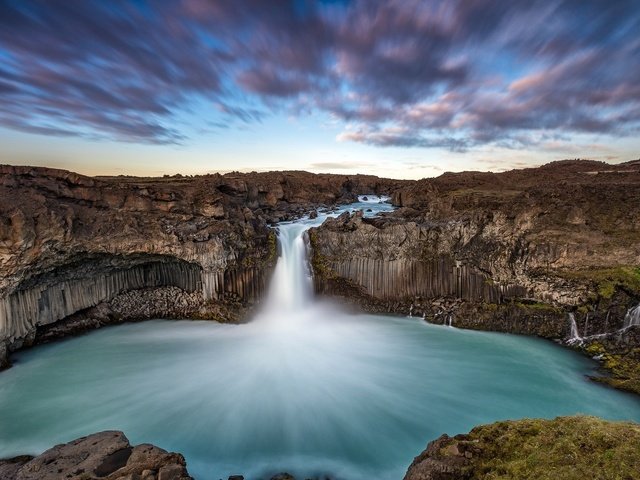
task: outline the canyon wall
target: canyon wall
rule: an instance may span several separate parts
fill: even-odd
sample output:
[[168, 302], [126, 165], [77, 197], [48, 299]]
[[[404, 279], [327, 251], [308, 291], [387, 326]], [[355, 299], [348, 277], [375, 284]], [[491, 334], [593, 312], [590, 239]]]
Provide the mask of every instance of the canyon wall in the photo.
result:
[[467, 328], [488, 329], [562, 338], [570, 335], [571, 325], [566, 312], [574, 312], [581, 333], [595, 334], [615, 331], [623, 326], [625, 311], [640, 301], [640, 162], [614, 165], [588, 161], [563, 161], [532, 169], [519, 170], [500, 174], [467, 172], [422, 180], [396, 190], [392, 199], [398, 210], [380, 218], [368, 219], [358, 215], [342, 215], [309, 232], [316, 289], [319, 293], [335, 295], [370, 310], [419, 315], [437, 323], [448, 323]]
[[[92, 178], [61, 170], [26, 167], [0, 166], [0, 359], [0, 365], [6, 365], [8, 352], [38, 340], [40, 332], [48, 336], [56, 330], [60, 336], [71, 319], [74, 323], [69, 332], [79, 325], [95, 326], [113, 321], [147, 318], [154, 312], [173, 318], [208, 318], [224, 321], [238, 321], [264, 294], [277, 253], [275, 232], [269, 227], [270, 223], [293, 218], [318, 207], [353, 201], [358, 193], [390, 193], [404, 182], [386, 180], [371, 176], [316, 175], [305, 172], [277, 172], [156, 178], [112, 177]], [[153, 305], [160, 300], [163, 307]]]

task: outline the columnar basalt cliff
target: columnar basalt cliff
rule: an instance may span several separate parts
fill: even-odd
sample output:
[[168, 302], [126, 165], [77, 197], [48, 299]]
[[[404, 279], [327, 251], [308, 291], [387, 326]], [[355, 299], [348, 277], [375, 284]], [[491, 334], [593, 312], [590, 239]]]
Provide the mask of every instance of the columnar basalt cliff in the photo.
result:
[[573, 327], [567, 313], [573, 313], [581, 337], [616, 332], [623, 328], [626, 311], [640, 302], [640, 161], [613, 166], [593, 161], [563, 161], [534, 169], [516, 170], [499, 174], [472, 172], [445, 174], [437, 178], [422, 180], [396, 190], [392, 199], [398, 210], [381, 218], [367, 219], [358, 214], [331, 219], [309, 232], [316, 289], [319, 293], [340, 296], [369, 310], [412, 314], [436, 323], [446, 323], [466, 328], [483, 329], [538, 335], [548, 338], [569, 338]]
[[314, 175], [304, 172], [254, 173], [147, 179], [129, 177], [91, 178], [60, 170], [24, 167], [0, 166], [0, 318], [0, 365], [6, 365], [9, 351], [34, 342], [118, 321], [153, 317], [208, 318], [223, 321], [240, 321], [246, 309], [258, 301], [265, 291], [268, 276], [276, 257], [276, 235], [269, 223], [291, 218], [317, 207], [352, 201], [358, 193], [388, 193], [403, 182], [388, 181], [369, 176]]

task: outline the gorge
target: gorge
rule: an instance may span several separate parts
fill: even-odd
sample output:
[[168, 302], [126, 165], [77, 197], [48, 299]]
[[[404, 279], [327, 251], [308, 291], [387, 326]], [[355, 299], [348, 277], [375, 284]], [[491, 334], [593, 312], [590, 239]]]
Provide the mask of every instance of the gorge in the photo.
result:
[[[65, 172], [2, 167], [3, 225], [1, 339], [17, 365], [0, 375], [0, 411], [13, 413], [0, 433], [1, 457], [42, 451], [53, 443], [105, 429], [123, 429], [134, 442], [149, 441], [184, 454], [191, 474], [203, 479], [238, 473], [261, 479], [285, 469], [303, 478], [399, 478], [427, 440], [496, 420], [586, 413], [614, 420], [640, 420], [638, 398], [591, 383], [584, 376], [598, 377], [627, 390], [637, 391], [638, 327], [635, 323], [638, 302], [638, 211], [628, 207], [638, 200], [638, 162], [603, 171], [598, 162], [562, 162], [537, 169], [541, 181], [517, 183], [518, 171], [486, 178], [474, 173], [441, 177], [424, 185], [366, 177], [313, 176], [302, 172], [160, 179], [92, 179]], [[596, 362], [544, 340], [472, 330], [493, 330], [569, 341], [574, 325], [583, 342], [575, 347], [599, 357], [615, 376], [599, 377]], [[156, 321], [112, 327], [75, 339], [25, 350], [27, 346], [122, 321], [154, 319], [214, 319], [221, 323]], [[316, 299], [314, 293], [343, 300], [347, 307]], [[605, 209], [597, 198], [603, 190], [611, 200]], [[389, 195], [395, 210], [373, 195]], [[227, 326], [249, 317], [252, 322]]]

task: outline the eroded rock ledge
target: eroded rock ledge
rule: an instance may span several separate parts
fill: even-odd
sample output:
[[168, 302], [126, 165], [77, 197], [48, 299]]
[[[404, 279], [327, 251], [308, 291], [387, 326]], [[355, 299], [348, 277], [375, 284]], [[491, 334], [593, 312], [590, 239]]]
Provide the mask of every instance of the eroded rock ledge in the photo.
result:
[[185, 459], [181, 454], [168, 452], [151, 444], [131, 445], [124, 433], [117, 431], [106, 431], [80, 438], [69, 443], [56, 446], [35, 457], [23, 456], [0, 461], [0, 478], [8, 480], [126, 480], [193, 480], [187, 471]]

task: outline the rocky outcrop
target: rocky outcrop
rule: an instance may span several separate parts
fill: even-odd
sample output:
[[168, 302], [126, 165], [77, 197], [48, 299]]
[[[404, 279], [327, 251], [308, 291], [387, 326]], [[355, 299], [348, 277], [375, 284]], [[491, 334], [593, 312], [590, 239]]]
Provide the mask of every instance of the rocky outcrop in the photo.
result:
[[[461, 322], [466, 313], [473, 312], [489, 321], [486, 305], [499, 316], [505, 311], [499, 306], [509, 303], [521, 310], [553, 318], [558, 324], [543, 336], [561, 336], [568, 331], [567, 318], [553, 309], [578, 310], [580, 316], [591, 313], [593, 333], [603, 333], [607, 316], [609, 330], [621, 328], [625, 310], [640, 299], [640, 209], [628, 212], [629, 203], [640, 205], [640, 164], [632, 163], [613, 166], [597, 162], [569, 161], [542, 167], [499, 174], [468, 172], [419, 181], [395, 192], [393, 198], [399, 210], [380, 219], [368, 219], [355, 215], [331, 219], [309, 232], [316, 288], [321, 293], [342, 295], [369, 308], [430, 316], [455, 314], [458, 309]], [[433, 306], [436, 300], [447, 307]]]
[[627, 327], [615, 332], [591, 336], [581, 340], [579, 347], [584, 351], [602, 363], [604, 374], [592, 377], [595, 380], [629, 392], [640, 394], [640, 325]]
[[[82, 322], [86, 326], [104, 324], [104, 316], [96, 315], [92, 309], [106, 305], [111, 309], [108, 319], [119, 321], [144, 318], [157, 314], [236, 321], [263, 295], [276, 255], [276, 237], [268, 223], [292, 218], [319, 207], [353, 200], [358, 193], [387, 193], [402, 183], [365, 176], [314, 175], [304, 172], [282, 172], [155, 178], [113, 177], [92, 178], [60, 170], [25, 167], [0, 166], [0, 357], [0, 367], [7, 365], [7, 352], [34, 342], [39, 328], [63, 322], [57, 333], [64, 332], [70, 316], [80, 312], [90, 312]], [[132, 308], [121, 308], [122, 300], [126, 298]], [[135, 290], [135, 298], [122, 295]], [[163, 307], [152, 306], [159, 299]]]
[[502, 422], [476, 427], [468, 433], [451, 437], [444, 435], [430, 443], [425, 451], [416, 457], [405, 475], [404, 480], [453, 480], [489, 478], [497, 478], [514, 480], [525, 479], [553, 480], [562, 478], [568, 480], [623, 478], [640, 479], [640, 451], [636, 448], [640, 438], [640, 425], [635, 423], [609, 422], [592, 417], [573, 417], [559, 417], [554, 420], [533, 420], [529, 419]]
[[62, 479], [85, 480], [192, 480], [187, 471], [185, 459], [181, 454], [168, 452], [151, 444], [131, 445], [125, 435], [118, 431], [106, 431], [80, 438], [71, 442], [56, 446], [35, 457], [22, 456], [6, 460], [0, 460], [0, 478], [19, 480], [58, 480]]

